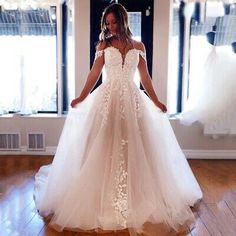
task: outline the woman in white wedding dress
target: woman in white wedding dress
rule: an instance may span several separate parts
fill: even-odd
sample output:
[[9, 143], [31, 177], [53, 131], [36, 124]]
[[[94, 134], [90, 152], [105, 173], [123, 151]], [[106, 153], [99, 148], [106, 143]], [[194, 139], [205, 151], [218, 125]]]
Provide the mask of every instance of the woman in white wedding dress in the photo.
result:
[[[176, 139], [166, 114], [166, 106], [160, 102], [155, 94], [147, 68], [145, 50], [144, 45], [131, 39], [131, 34], [128, 24], [127, 12], [121, 4], [112, 4], [105, 9], [101, 24], [102, 30], [93, 66], [81, 95], [72, 101], [70, 110], [67, 117], [54, 159], [51, 165], [41, 167], [35, 178], [35, 187], [34, 196], [37, 209], [42, 216], [51, 216], [50, 225], [59, 231], [66, 229], [77, 231], [102, 232], [123, 230], [127, 228], [132, 236], [142, 232], [146, 235], [163, 235], [171, 231], [177, 232], [194, 221], [194, 216], [190, 207], [202, 198], [201, 190]], [[102, 71], [104, 65], [107, 77], [104, 83], [88, 96]], [[136, 68], [139, 69], [142, 84], [150, 98], [138, 88], [133, 81]]]

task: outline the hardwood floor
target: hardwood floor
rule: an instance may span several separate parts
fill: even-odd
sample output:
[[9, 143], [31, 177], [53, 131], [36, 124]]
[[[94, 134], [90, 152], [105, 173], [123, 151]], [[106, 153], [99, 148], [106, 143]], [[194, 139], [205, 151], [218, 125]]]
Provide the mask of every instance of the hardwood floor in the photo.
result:
[[[57, 235], [72, 236], [99, 235], [95, 233], [78, 233], [67, 231], [59, 233], [48, 227], [46, 222], [38, 215], [35, 207], [32, 194], [34, 185], [34, 176], [40, 166], [51, 163], [53, 157], [37, 156], [0, 156], [0, 236], [52, 236]], [[204, 197], [200, 203], [198, 211], [195, 213], [198, 217], [194, 228], [190, 233], [180, 235], [197, 236], [236, 236], [236, 160], [189, 160], [190, 165], [203, 191]], [[129, 236], [128, 232], [124, 232], [103, 234], [107, 236], [115, 235], [124, 236]]]

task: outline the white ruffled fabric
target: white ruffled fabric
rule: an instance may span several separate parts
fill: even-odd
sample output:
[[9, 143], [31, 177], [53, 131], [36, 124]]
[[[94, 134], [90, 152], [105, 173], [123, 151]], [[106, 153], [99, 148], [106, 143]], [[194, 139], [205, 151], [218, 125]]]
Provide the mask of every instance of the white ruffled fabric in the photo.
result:
[[106, 232], [110, 230], [116, 231], [128, 228], [132, 236], [141, 233], [148, 235], [163, 235], [171, 230], [178, 231], [189, 223], [194, 221], [194, 216], [190, 208], [202, 197], [202, 192], [180, 148], [170, 124], [167, 115], [161, 112], [142, 91], [137, 88], [133, 81], [133, 77], [139, 61], [145, 59], [145, 54], [141, 51], [134, 48], [129, 51], [123, 60], [119, 50], [113, 47], [109, 47], [96, 56], [104, 56], [107, 76], [106, 81], [75, 108], [69, 111], [53, 162], [51, 165], [41, 167], [35, 178], [35, 189], [34, 196], [37, 209], [42, 216], [52, 215], [50, 223], [57, 230], [69, 229], [77, 231], [91, 231]]

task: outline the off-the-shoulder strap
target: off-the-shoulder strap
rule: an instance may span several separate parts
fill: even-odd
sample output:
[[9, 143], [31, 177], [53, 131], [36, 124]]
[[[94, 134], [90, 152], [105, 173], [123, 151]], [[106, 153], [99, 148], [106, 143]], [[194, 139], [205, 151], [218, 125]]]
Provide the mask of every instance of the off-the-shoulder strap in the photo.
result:
[[146, 61], [146, 53], [141, 50], [138, 50], [141, 57]]
[[99, 57], [103, 56], [104, 50], [97, 50], [95, 53], [95, 59], [93, 60], [95, 60]]

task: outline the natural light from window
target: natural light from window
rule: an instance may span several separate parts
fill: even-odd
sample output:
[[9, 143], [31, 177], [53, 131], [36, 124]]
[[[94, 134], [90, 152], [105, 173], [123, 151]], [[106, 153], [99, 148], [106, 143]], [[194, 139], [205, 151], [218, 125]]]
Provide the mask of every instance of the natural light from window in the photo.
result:
[[55, 15], [53, 15], [47, 10], [37, 9], [39, 10], [5, 10], [0, 13], [1, 17], [0, 28], [0, 85], [0, 114], [12, 112], [19, 112], [22, 114], [31, 114], [39, 112], [57, 112], [57, 39], [55, 27], [56, 27]]

